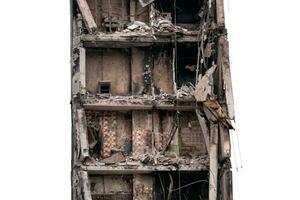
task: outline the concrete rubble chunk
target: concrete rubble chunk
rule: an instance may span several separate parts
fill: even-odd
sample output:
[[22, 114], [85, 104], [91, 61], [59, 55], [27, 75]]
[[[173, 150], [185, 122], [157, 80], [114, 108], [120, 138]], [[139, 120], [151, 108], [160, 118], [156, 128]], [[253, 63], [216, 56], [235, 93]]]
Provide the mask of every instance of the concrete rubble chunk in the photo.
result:
[[146, 23], [139, 21], [134, 21], [134, 22], [128, 25], [127, 29], [126, 29], [122, 32], [135, 31], [142, 31], [146, 32], [151, 30], [151, 29]]

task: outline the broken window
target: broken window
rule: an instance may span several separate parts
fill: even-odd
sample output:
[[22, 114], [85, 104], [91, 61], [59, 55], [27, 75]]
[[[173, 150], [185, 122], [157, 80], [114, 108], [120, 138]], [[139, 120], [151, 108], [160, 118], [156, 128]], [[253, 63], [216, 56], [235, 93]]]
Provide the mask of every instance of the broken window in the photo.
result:
[[177, 51], [177, 87], [181, 87], [184, 85], [188, 86], [193, 85], [195, 85], [196, 76], [197, 58], [197, 47], [195, 46], [178, 46]]
[[159, 172], [155, 174], [155, 199], [166, 199], [171, 200], [190, 199], [192, 200], [197, 199], [208, 200], [208, 190], [207, 192], [208, 184], [208, 176], [207, 172], [183, 172], [177, 171], [179, 172]]
[[191, 29], [191, 30], [195, 29], [199, 26], [198, 22], [200, 21], [200, 17], [199, 14], [203, 1], [201, 0], [176, 0], [176, 10], [173, 8], [175, 8], [174, 1], [162, 0], [156, 0], [155, 2], [155, 6], [156, 8], [161, 14], [169, 19], [172, 19], [173, 24], [179, 25], [185, 28]]

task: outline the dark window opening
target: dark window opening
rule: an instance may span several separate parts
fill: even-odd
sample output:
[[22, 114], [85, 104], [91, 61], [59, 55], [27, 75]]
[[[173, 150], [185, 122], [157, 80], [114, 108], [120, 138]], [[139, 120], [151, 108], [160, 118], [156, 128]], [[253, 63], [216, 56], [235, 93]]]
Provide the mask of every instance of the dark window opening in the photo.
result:
[[[177, 0], [176, 3], [176, 20], [177, 24], [194, 24], [198, 22], [199, 22], [200, 18], [198, 14], [203, 3], [203, 0]], [[173, 24], [175, 21], [175, 15], [173, 1], [161, 0], [155, 0], [155, 5], [156, 9], [162, 13], [171, 13]]]
[[[155, 175], [155, 199], [168, 199], [170, 185], [171, 187], [171, 182], [173, 182], [172, 192], [169, 198], [172, 200], [187, 199], [199, 199], [208, 200], [208, 173], [204, 172], [169, 172], [171, 173], [165, 172], [160, 172]], [[181, 198], [180, 196], [181, 193]]]
[[98, 83], [99, 87], [99, 93], [102, 94], [110, 94], [110, 88], [111, 84], [110, 81], [102, 81]]
[[195, 85], [196, 76], [197, 56], [197, 48], [196, 46], [192, 47], [188, 46], [179, 46], [177, 50], [177, 87], [179, 88], [185, 85], [189, 86], [192, 85], [190, 84]]

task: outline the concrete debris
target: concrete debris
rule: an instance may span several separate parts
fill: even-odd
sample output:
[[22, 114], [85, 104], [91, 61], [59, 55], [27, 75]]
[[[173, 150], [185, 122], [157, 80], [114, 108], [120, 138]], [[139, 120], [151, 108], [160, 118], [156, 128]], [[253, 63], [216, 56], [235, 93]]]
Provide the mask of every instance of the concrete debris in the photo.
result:
[[190, 86], [184, 85], [178, 90], [177, 91], [177, 97], [179, 98], [183, 98], [185, 97], [190, 98], [194, 98], [194, 90], [193, 86]]
[[172, 165], [176, 166], [181, 165], [192, 165], [203, 164], [207, 164], [208, 162], [208, 157], [206, 156], [201, 156], [194, 158], [183, 157], [183, 156], [175, 158], [167, 157], [163, 156], [159, 156], [157, 160], [158, 160], [158, 164], [167, 165]]
[[133, 32], [131, 31], [140, 32], [148, 32], [152, 29], [145, 23], [140, 21], [134, 21], [134, 22], [129, 24], [125, 30], [122, 31], [125, 32], [131, 32], [129, 31]]
[[87, 93], [86, 95], [82, 96], [84, 105], [85, 104], [117, 104], [115, 103], [120, 104], [152, 104], [154, 99], [151, 95], [125, 96], [110, 96], [98, 94], [91, 94]]
[[179, 26], [174, 25], [171, 21], [171, 20], [164, 16], [160, 15], [159, 11], [158, 13], [157, 11], [157, 17], [153, 19], [152, 26], [153, 30], [157, 32], [187, 32], [188, 30], [183, 28]]
[[126, 160], [124, 156], [121, 152], [118, 152], [113, 154], [109, 157], [101, 160], [99, 162], [107, 164], [112, 164], [119, 163], [127, 161]]
[[153, 162], [153, 158], [150, 158], [152, 157], [148, 154], [145, 154], [141, 156], [140, 157], [139, 159], [141, 163], [146, 164], [150, 163], [152, 159]]

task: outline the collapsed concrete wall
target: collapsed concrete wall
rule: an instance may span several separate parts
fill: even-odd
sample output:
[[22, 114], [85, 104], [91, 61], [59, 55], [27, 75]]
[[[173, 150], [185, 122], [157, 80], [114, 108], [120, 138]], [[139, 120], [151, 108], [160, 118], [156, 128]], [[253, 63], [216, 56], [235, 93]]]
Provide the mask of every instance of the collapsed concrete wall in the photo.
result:
[[151, 200], [157, 199], [170, 200], [191, 199], [228, 200], [232, 199], [232, 180], [230, 154], [231, 154], [229, 132], [233, 127], [231, 121], [235, 119], [230, 69], [222, 0], [193, 0], [187, 1], [137, 0], [73, 0], [72, 5], [72, 125], [72, 200], [118, 199]]

